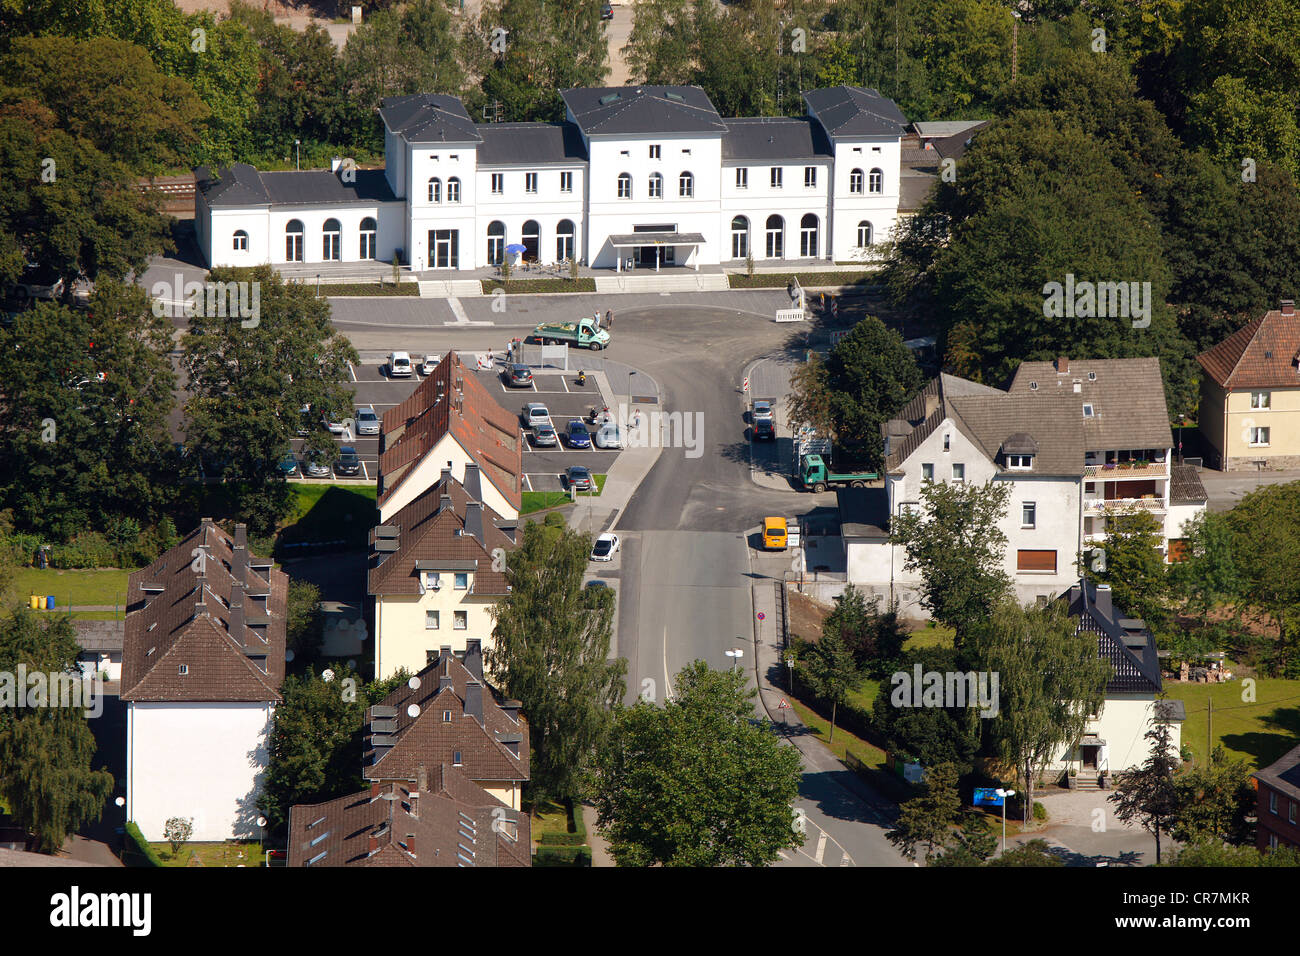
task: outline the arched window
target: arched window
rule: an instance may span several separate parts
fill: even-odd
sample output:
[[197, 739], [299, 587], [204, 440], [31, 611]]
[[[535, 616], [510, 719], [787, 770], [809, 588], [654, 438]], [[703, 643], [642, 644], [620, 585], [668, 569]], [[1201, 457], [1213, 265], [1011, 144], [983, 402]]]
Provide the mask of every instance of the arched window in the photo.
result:
[[540, 224], [534, 220], [528, 220], [523, 224], [521, 241], [525, 248], [523, 256], [526, 261], [538, 261], [540, 245]]
[[572, 259], [574, 255], [575, 225], [570, 219], [564, 219], [557, 224], [556, 233], [556, 257], [557, 261]]
[[620, 199], [632, 199], [632, 178], [630, 174], [626, 173], [621, 173], [618, 178], [617, 197]]
[[663, 198], [663, 178], [661, 174], [657, 173], [653, 173], [649, 178], [649, 198], [655, 199], [659, 199]]
[[499, 265], [504, 261], [505, 249], [505, 237], [506, 231], [504, 223], [500, 221], [492, 221], [488, 228], [488, 239], [487, 260], [489, 265]]
[[374, 217], [365, 217], [360, 224], [360, 260], [372, 260], [376, 258], [376, 247], [377, 223]]
[[869, 192], [873, 194], [879, 194], [883, 193], [883, 185], [884, 179], [883, 172], [880, 168], [875, 168], [870, 171], [869, 178]]
[[432, 177], [428, 183], [428, 201], [431, 203], [441, 203], [442, 199], [442, 182], [438, 177]]
[[233, 235], [233, 249], [236, 251], [247, 251], [249, 238], [247, 232], [243, 230], [236, 230]]
[[857, 226], [857, 246], [863, 248], [869, 248], [873, 243], [873, 228], [871, 223], [867, 221], [860, 221]]
[[773, 214], [766, 220], [766, 258], [784, 258], [784, 219], [779, 215]]
[[731, 224], [731, 259], [745, 259], [749, 254], [749, 222], [746, 216], [735, 216]]
[[693, 187], [694, 181], [693, 174], [688, 171], [683, 171], [679, 177], [679, 197], [684, 198], [692, 198], [694, 193]]
[[816, 258], [818, 254], [818, 238], [819, 224], [818, 217], [810, 213], [802, 217], [800, 225], [800, 255], [804, 258]]
[[326, 261], [338, 261], [341, 257], [341, 225], [338, 219], [330, 218], [323, 224], [323, 233], [322, 258]]
[[293, 262], [303, 262], [303, 234], [304, 230], [303, 223], [296, 219], [290, 221], [286, 226], [286, 261]]
[[459, 203], [461, 200], [461, 181], [456, 177], [450, 177], [447, 182], [447, 203]]
[[849, 191], [853, 194], [862, 194], [864, 191], [864, 175], [862, 169], [853, 169], [850, 174], [849, 181]]

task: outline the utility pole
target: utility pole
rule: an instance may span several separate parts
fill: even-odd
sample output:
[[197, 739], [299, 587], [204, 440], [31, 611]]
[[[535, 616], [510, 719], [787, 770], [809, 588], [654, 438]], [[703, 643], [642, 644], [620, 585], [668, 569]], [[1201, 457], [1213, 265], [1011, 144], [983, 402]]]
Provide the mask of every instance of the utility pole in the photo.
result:
[[1207, 766], [1212, 762], [1213, 742], [1212, 722], [1213, 714], [1213, 703], [1212, 698], [1209, 698], [1209, 702], [1207, 714], [1207, 721], [1208, 725], [1207, 732]]
[[1016, 81], [1018, 70], [1018, 27], [1022, 13], [1017, 9], [1013, 9], [1013, 47], [1012, 70], [1012, 82]]

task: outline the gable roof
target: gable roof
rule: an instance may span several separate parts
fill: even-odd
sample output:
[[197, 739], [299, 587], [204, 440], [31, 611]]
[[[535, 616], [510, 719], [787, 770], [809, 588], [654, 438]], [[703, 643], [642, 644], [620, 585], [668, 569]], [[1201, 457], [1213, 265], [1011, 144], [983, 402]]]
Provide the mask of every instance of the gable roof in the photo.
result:
[[482, 658], [479, 640], [469, 640], [464, 662], [444, 646], [438, 659], [368, 710], [366, 745], [362, 775], [365, 780], [415, 780], [419, 768], [441, 764], [456, 765], [455, 754], [460, 753], [463, 772], [470, 780], [522, 782], [529, 779], [529, 736], [527, 720], [519, 713], [517, 702], [499, 702], [491, 688], [483, 682]]
[[1294, 801], [1300, 802], [1300, 746], [1299, 744], [1269, 766], [1255, 772], [1254, 777], [1271, 788], [1287, 795]]
[[942, 138], [936, 139], [932, 144], [935, 151], [941, 159], [960, 159], [972, 143], [976, 135], [990, 125], [991, 121], [978, 121], [968, 125], [964, 129]]
[[[182, 701], [280, 701], [278, 689], [284, 676], [288, 576], [272, 567], [270, 560], [254, 557], [247, 550], [245, 525], [238, 525], [233, 539], [207, 517], [196, 531], [149, 566], [129, 575], [120, 697], [125, 701], [177, 702]], [[200, 561], [194, 551], [201, 548], [206, 558]]]
[[1198, 356], [1198, 362], [1209, 376], [1220, 386], [1229, 389], [1287, 387], [1300, 387], [1300, 317], [1291, 306], [1291, 311], [1273, 310], [1253, 320], [1217, 345]]
[[[1007, 391], [1026, 402], [1028, 407], [1051, 396], [1068, 396], [1070, 408], [1062, 423], [1076, 418], [1082, 425], [1087, 451], [1123, 449], [1166, 449], [1174, 446], [1159, 359], [1155, 357], [1116, 359], [1095, 359], [1021, 362]], [[1091, 418], [1083, 418], [1083, 404], [1092, 405], [1094, 414]]]
[[893, 101], [881, 95], [877, 90], [852, 86], [838, 86], [827, 89], [812, 90], [804, 93], [803, 98], [810, 113], [814, 114], [832, 140], [887, 136], [902, 136], [907, 126], [907, 120]]
[[450, 433], [498, 491], [518, 510], [522, 503], [522, 450], [516, 417], [502, 408], [453, 352], [449, 352], [406, 401], [386, 411], [382, 418], [379, 461], [378, 504], [384, 505], [444, 436]]
[[478, 143], [482, 138], [458, 97], [442, 94], [422, 93], [383, 98], [379, 112], [387, 128], [412, 143]]
[[447, 867], [531, 866], [531, 828], [528, 814], [507, 808], [453, 767], [441, 764], [420, 772], [414, 786], [398, 782], [372, 784], [370, 789], [319, 804], [292, 806], [289, 818], [288, 863], [289, 867], [390, 866]]
[[[1138, 621], [1126, 618], [1119, 609], [1113, 606], [1110, 588], [1097, 584], [1085, 576], [1060, 597], [1068, 603], [1068, 614], [1079, 619], [1079, 630], [1096, 634], [1098, 655], [1112, 664], [1113, 672], [1106, 686], [1106, 693], [1159, 692], [1162, 688], [1162, 677], [1154, 635]], [[1174, 719], [1172, 712], [1167, 719]]]
[[[371, 595], [423, 594], [417, 570], [465, 570], [474, 572], [474, 594], [501, 595], [508, 593], [505, 573], [493, 569], [493, 552], [497, 549], [511, 550], [515, 547], [514, 526], [485, 505], [444, 467], [440, 480], [399, 511], [384, 525], [372, 531], [367, 593]], [[478, 474], [466, 475], [472, 485], [478, 485]]]
[[976, 395], [954, 396], [948, 402], [951, 415], [976, 442], [987, 458], [1002, 470], [1006, 469], [1006, 454], [1005, 445], [1013, 437], [1023, 446], [1026, 438], [1036, 446], [1030, 470], [1013, 472], [1017, 476], [1044, 475], [1078, 477], [1083, 473], [1085, 452], [1081, 422], [1074, 422], [1074, 404], [1061, 395], [1027, 403], [1019, 396], [1003, 393], [999, 395]]
[[722, 159], [723, 163], [788, 159], [806, 159], [829, 160], [833, 155], [831, 145], [820, 124], [810, 117], [793, 118], [740, 118], [724, 120], [726, 131], [722, 140]]
[[[1001, 390], [944, 373], [940, 373], [923, 387], [899, 412], [897, 416], [882, 425], [882, 433], [888, 438], [888, 452], [885, 465], [887, 471], [896, 471], [950, 414], [949, 403], [952, 398], [960, 396], [1005, 395]], [[979, 444], [979, 440], [970, 430], [964, 421], [956, 420], [956, 426], [974, 443]]]
[[574, 120], [585, 135], [645, 135], [657, 133], [725, 133], [726, 127], [706, 93], [699, 86], [653, 85], [644, 84], [635, 86], [568, 89], [560, 94]]
[[389, 186], [383, 169], [355, 169], [350, 181], [344, 182], [340, 171], [318, 170], [260, 172], [248, 164], [237, 163], [214, 170], [199, 166], [195, 171], [197, 189], [202, 192], [209, 206], [215, 208], [261, 206], [368, 204], [398, 201]]
[[515, 165], [578, 164], [587, 161], [587, 152], [579, 130], [573, 123], [516, 123], [480, 124], [477, 128], [482, 140], [476, 164], [480, 167], [497, 165], [508, 166]]
[[236, 163], [226, 166], [211, 167], [201, 166], [195, 168], [196, 189], [203, 195], [209, 206], [237, 206], [268, 205], [271, 200], [256, 168], [246, 163]]

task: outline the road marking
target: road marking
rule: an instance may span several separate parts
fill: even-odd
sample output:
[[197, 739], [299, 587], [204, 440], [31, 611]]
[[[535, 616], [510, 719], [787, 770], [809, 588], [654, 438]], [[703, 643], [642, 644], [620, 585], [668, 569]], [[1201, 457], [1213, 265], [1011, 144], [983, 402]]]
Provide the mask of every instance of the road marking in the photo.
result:
[[527, 474], [525, 474], [524, 479], [528, 492], [533, 490], [531, 482]]
[[667, 691], [665, 701], [671, 701], [674, 696], [671, 679], [669, 675], [667, 660], [667, 629], [665, 624], [662, 643], [663, 649], [663, 664], [665, 679], [665, 684]]
[[827, 839], [827, 835], [824, 830], [820, 830], [816, 850], [813, 859], [817, 864], [822, 865]]
[[355, 369], [352, 363], [350, 361], [348, 364], [349, 372], [351, 376], [354, 383], [358, 381], [356, 376]]

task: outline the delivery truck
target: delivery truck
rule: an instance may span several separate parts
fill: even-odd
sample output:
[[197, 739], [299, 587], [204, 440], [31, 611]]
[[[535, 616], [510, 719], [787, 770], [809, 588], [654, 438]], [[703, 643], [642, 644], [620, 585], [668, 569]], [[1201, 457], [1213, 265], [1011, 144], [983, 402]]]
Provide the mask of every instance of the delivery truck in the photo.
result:
[[542, 344], [564, 344], [596, 350], [604, 349], [609, 343], [611, 338], [609, 331], [600, 328], [594, 319], [587, 317], [574, 322], [560, 323], [542, 323], [533, 330], [533, 337]]
[[878, 473], [864, 470], [847, 465], [835, 465], [819, 454], [805, 454], [800, 457], [799, 478], [804, 489], [821, 493], [829, 488], [862, 487], [880, 477]]

